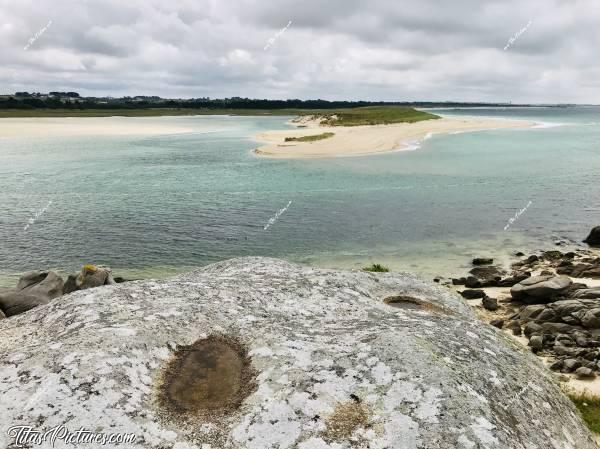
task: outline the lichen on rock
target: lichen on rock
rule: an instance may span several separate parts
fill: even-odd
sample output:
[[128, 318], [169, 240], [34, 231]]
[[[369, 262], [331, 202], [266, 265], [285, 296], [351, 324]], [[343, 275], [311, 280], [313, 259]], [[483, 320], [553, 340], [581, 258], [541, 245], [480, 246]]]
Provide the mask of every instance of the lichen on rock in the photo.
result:
[[[575, 409], [537, 359], [493, 327], [479, 323], [462, 299], [447, 289], [423, 281], [413, 275], [398, 273], [377, 274], [358, 271], [321, 270], [267, 258], [244, 258], [222, 262], [164, 281], [139, 281], [75, 292], [0, 323], [0, 448], [12, 444], [6, 430], [12, 426], [28, 424], [45, 430], [62, 424], [75, 431], [81, 427], [95, 431], [134, 433], [137, 437], [131, 448], [242, 449], [347, 449], [357, 447], [380, 449], [512, 448], [517, 449], [591, 449], [596, 447]], [[384, 302], [385, 298], [407, 296], [433, 307], [394, 308]], [[221, 374], [224, 380], [217, 398], [209, 390]]]

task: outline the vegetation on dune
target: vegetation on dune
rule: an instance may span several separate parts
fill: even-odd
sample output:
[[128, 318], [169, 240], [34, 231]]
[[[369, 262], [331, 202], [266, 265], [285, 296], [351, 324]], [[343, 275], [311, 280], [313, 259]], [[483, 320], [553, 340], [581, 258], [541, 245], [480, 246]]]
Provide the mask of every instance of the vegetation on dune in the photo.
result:
[[373, 264], [370, 266], [366, 266], [368, 267], [363, 268], [363, 271], [374, 272], [387, 272], [391, 271], [386, 267], [380, 264]]
[[569, 396], [580, 412], [589, 429], [596, 434], [600, 434], [600, 396], [579, 392], [580, 393], [569, 392]]
[[325, 133], [314, 135], [298, 137], [287, 137], [285, 138], [285, 142], [312, 142], [329, 138], [333, 137], [335, 134], [331, 132], [325, 132]]
[[349, 126], [372, 125], [402, 123], [412, 123], [427, 120], [441, 118], [438, 116], [427, 112], [419, 111], [413, 108], [397, 106], [375, 106], [371, 107], [363, 107], [347, 109], [342, 109], [322, 111], [311, 111], [302, 115], [313, 115], [321, 119], [320, 124], [330, 126]]

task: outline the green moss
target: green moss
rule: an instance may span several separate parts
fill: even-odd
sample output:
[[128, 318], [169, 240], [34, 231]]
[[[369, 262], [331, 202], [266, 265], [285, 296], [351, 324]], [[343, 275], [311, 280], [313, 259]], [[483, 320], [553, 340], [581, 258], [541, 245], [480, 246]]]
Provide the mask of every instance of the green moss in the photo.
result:
[[335, 134], [331, 132], [326, 132], [321, 134], [308, 136], [296, 137], [287, 137], [285, 138], [285, 142], [311, 142], [325, 139], [333, 137]]
[[596, 434], [600, 434], [600, 396], [596, 396], [584, 393], [569, 393], [569, 396], [579, 410], [585, 422], [590, 430]]
[[373, 264], [370, 266], [368, 266], [362, 269], [365, 271], [374, 272], [387, 272], [391, 271], [386, 267], [380, 264]]

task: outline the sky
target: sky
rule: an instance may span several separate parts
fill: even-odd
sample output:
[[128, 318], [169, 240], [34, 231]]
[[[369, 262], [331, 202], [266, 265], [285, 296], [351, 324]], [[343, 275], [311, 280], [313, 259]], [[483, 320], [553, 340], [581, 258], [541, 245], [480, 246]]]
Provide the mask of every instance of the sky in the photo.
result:
[[157, 95], [170, 98], [227, 97], [392, 101], [482, 101], [524, 103], [600, 103], [600, 0], [367, 0], [236, 0], [0, 0], [0, 93], [64, 91], [75, 91], [87, 96]]

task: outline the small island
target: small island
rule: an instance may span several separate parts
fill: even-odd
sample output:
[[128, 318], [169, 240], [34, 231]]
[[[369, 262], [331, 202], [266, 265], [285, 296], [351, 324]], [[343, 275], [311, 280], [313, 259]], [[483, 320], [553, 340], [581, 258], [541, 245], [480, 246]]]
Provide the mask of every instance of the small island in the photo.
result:
[[389, 105], [322, 110], [302, 110], [296, 112], [297, 116], [288, 123], [297, 127], [295, 131], [281, 130], [264, 132], [254, 136], [255, 140], [265, 144], [254, 150], [254, 154], [262, 157], [289, 158], [309, 158], [351, 156], [358, 156], [407, 150], [416, 148], [419, 142], [435, 134], [493, 129], [531, 127], [533, 123], [521, 120], [463, 117], [443, 117], [427, 112], [404, 106]]

